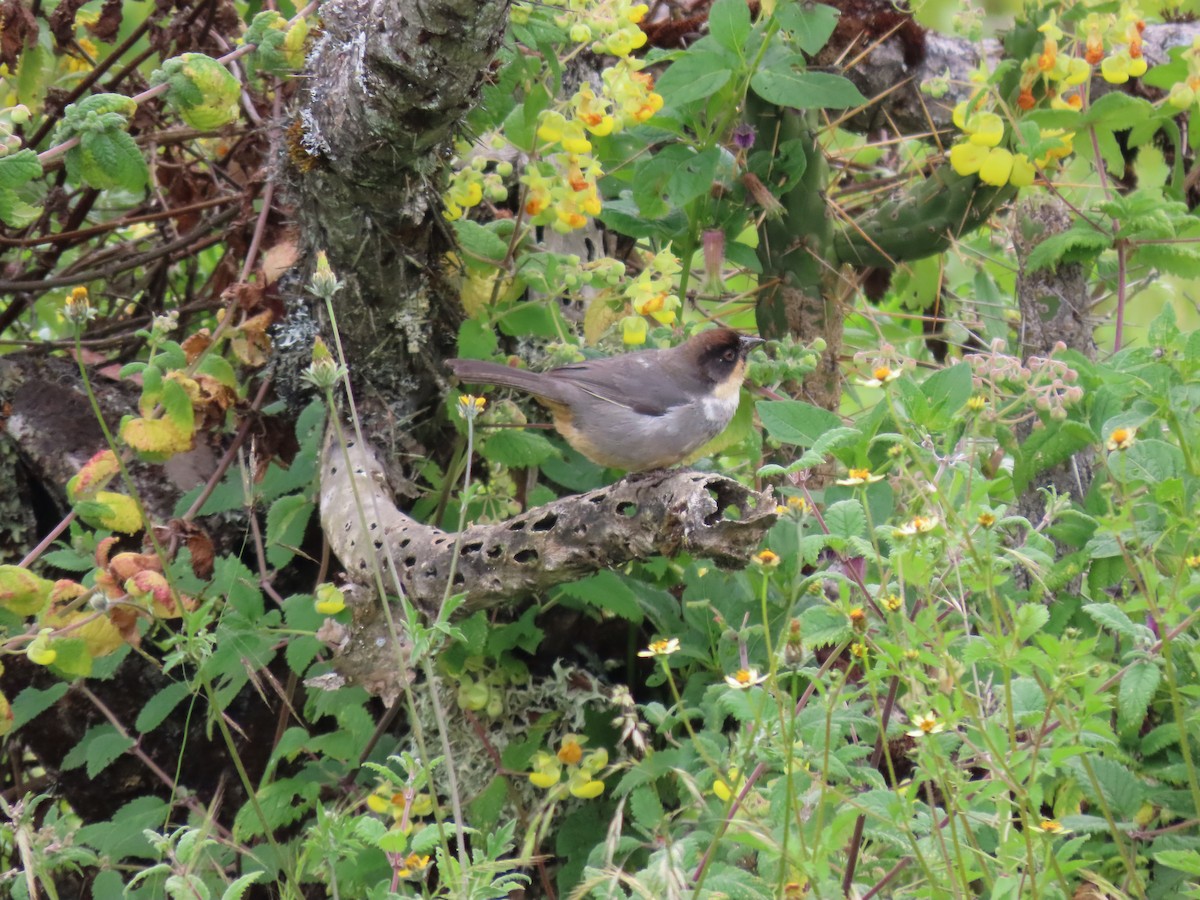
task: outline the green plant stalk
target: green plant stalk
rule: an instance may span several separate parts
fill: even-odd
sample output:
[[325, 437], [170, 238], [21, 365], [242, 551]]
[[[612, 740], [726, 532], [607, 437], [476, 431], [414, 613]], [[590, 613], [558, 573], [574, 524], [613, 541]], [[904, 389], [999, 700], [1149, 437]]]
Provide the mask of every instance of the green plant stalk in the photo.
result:
[[[324, 298], [338, 360], [343, 372], [343, 386], [349, 402], [349, 409], [359, 446], [366, 446], [350, 383], [345, 355], [330, 294]], [[390, 638], [397, 652], [397, 664], [404, 665], [399, 650], [401, 644], [395, 621], [383, 582], [383, 573], [378, 565], [373, 565], [372, 572]], [[423, 759], [431, 759], [417, 712], [411, 686], [405, 678], [402, 687], [415, 739]], [[415, 611], [406, 597], [390, 546], [385, 544], [390, 577], [402, 602], [410, 608], [409, 618], [415, 620]], [[448, 859], [451, 855], [448, 840], [445, 831], [445, 821], [436, 792], [432, 792], [433, 810], [442, 849]], [[338, 419], [332, 389], [327, 389], [326, 400], [332, 424], [340, 447], [346, 447], [345, 437]], [[355, 479], [349, 479], [362, 533], [368, 533], [365, 508]], [[454, 825], [459, 838], [456, 849], [460, 865], [465, 872], [469, 864], [463, 834], [464, 821], [459, 817]], [[443, 718], [437, 718], [437, 724], [445, 739], [447, 725]], [[447, 766], [452, 768], [452, 760], [447, 759]]]
[[[1167, 686], [1173, 713], [1181, 732], [1180, 749], [1188, 774], [1188, 784], [1194, 809], [1200, 810], [1200, 784], [1190, 742], [1186, 732], [1187, 711], [1181, 694], [1173, 653], [1174, 643], [1170, 629], [1163, 627], [1161, 631], [1161, 651], [1164, 665], [1163, 673]], [[1164, 619], [1163, 611], [1156, 601], [1156, 593], [1146, 590], [1143, 594], [1151, 608], [1152, 613], [1158, 622], [1162, 623]], [[1139, 576], [1144, 584], [1144, 576]]]

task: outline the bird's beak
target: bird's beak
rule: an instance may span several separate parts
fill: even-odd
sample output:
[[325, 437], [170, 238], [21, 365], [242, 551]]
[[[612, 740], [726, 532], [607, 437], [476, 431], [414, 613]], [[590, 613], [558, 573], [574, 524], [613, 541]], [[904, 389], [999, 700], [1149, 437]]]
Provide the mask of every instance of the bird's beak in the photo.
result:
[[756, 346], [765, 343], [765, 339], [755, 336], [739, 335], [740, 347], [743, 353], [747, 353]]

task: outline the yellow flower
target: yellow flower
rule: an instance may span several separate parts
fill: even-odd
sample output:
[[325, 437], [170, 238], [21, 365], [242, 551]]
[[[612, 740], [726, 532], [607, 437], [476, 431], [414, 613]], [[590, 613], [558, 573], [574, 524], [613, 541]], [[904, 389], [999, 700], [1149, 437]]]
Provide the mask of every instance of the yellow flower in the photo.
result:
[[344, 593], [331, 584], [322, 584], [317, 588], [314, 604], [315, 611], [326, 616], [332, 616], [342, 612], [345, 608]]
[[1200, 568], [1200, 554], [1194, 554], [1196, 555], [1191, 555], [1185, 558], [1185, 564], [1192, 569]]
[[980, 526], [986, 529], [990, 529], [996, 522], [996, 518], [994, 514], [985, 511], [979, 514], [977, 518], [977, 521]]
[[564, 736], [556, 755], [559, 761], [566, 765], [578, 765], [583, 757], [582, 745], [587, 740], [575, 735], [569, 734]]
[[757, 565], [763, 568], [768, 569], [777, 567], [780, 563], [780, 557], [775, 553], [767, 548], [755, 554], [752, 558], [752, 562]]
[[635, 346], [644, 344], [647, 338], [648, 327], [645, 319], [640, 316], [627, 316], [621, 320], [623, 342], [628, 346]]
[[764, 674], [760, 674], [756, 668], [748, 668], [746, 669], [740, 669], [730, 675], [725, 676], [725, 682], [730, 687], [739, 690], [743, 690], [762, 683], [768, 677]]
[[978, 174], [981, 182], [994, 186], [1002, 186], [1008, 183], [1013, 167], [1013, 156], [1010, 151], [1003, 148], [996, 147], [991, 149], [981, 166]]
[[463, 394], [458, 397], [458, 408], [460, 413], [465, 417], [469, 419], [473, 419], [486, 408], [486, 397]]
[[401, 878], [410, 878], [422, 876], [430, 863], [431, 857], [428, 855], [419, 855], [414, 853], [408, 855], [404, 860], [400, 868], [396, 870], [396, 875]]
[[647, 648], [638, 652], [639, 657], [647, 658], [670, 655], [676, 652], [680, 649], [680, 641], [676, 638], [662, 639], [651, 642]]
[[1069, 829], [1067, 829], [1056, 820], [1052, 819], [1043, 819], [1037, 826], [1043, 833], [1052, 834], [1060, 834], [1069, 833]]
[[568, 790], [574, 796], [581, 799], [592, 799], [601, 795], [604, 790], [604, 782], [600, 780], [591, 778], [584, 770], [578, 770], [572, 773], [568, 781]]
[[878, 387], [895, 380], [901, 376], [902, 370], [894, 370], [886, 365], [879, 365], [872, 372], [871, 378], [867, 379], [858, 379], [858, 383], [867, 387]]
[[884, 601], [884, 605], [887, 610], [891, 612], [898, 612], [903, 608], [904, 602], [902, 597], [896, 594], [889, 594]]
[[895, 532], [897, 536], [911, 536], [922, 533], [926, 533], [936, 528], [940, 520], [935, 516], [915, 516], [913, 519], [897, 528]]
[[36, 665], [48, 666], [54, 663], [57, 657], [57, 651], [50, 646], [50, 639], [53, 629], [44, 627], [26, 649], [26, 657]]
[[968, 409], [974, 412], [982, 411], [986, 407], [987, 399], [981, 395], [973, 395], [967, 402]]
[[1135, 440], [1136, 429], [1125, 428], [1121, 427], [1113, 430], [1106, 442], [1106, 448], [1111, 451], [1125, 450], [1132, 446]]
[[737, 767], [730, 767], [728, 774], [728, 780], [721, 778], [715, 779], [712, 789], [713, 793], [723, 802], [728, 803], [733, 796], [741, 791], [745, 781]]
[[538, 751], [531, 762], [532, 770], [529, 774], [529, 780], [534, 786], [545, 789], [552, 787], [560, 781], [562, 773], [561, 765], [556, 755], [542, 751]]
[[870, 470], [865, 468], [852, 468], [848, 470], [847, 478], [837, 480], [837, 485], [851, 486], [876, 482], [882, 480], [883, 476], [871, 474]]
[[915, 728], [907, 732], [908, 736], [913, 737], [922, 737], [927, 735], [939, 733], [944, 731], [944, 723], [940, 721], [932, 711], [917, 716], [911, 720]]
[[988, 148], [967, 142], [954, 145], [950, 150], [949, 159], [951, 166], [956, 173], [962, 176], [966, 176], [977, 173], [988, 156]]

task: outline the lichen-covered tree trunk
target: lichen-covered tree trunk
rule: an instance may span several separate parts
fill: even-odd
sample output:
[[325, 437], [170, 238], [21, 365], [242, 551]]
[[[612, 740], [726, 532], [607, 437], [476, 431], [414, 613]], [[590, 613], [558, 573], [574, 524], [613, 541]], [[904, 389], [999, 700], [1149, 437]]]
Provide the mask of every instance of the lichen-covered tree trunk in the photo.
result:
[[507, 22], [508, 2], [497, 0], [342, 0], [322, 7], [324, 29], [310, 56], [302, 102], [290, 152], [302, 247], [311, 252], [324, 250], [345, 287], [337, 299], [337, 325], [360, 392], [358, 400], [382, 443], [393, 444], [418, 411], [426, 407], [439, 388], [439, 362], [452, 347], [461, 310], [438, 274], [450, 240], [440, 213], [439, 176], [456, 129], [476, 99]]

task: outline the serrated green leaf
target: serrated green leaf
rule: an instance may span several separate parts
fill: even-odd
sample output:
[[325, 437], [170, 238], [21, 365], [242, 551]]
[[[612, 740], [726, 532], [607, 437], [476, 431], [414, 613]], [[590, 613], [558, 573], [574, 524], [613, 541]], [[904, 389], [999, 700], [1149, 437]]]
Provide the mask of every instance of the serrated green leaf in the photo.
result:
[[1169, 868], [1184, 872], [1192, 876], [1200, 876], [1200, 853], [1193, 849], [1185, 849], [1181, 850], [1163, 850], [1153, 854], [1154, 861]]
[[51, 667], [64, 676], [69, 678], [90, 676], [92, 672], [93, 658], [85, 640], [78, 638], [65, 637], [53, 640], [52, 646], [57, 655]]
[[601, 571], [595, 575], [570, 584], [559, 585], [558, 591], [570, 597], [588, 604], [598, 609], [605, 610], [637, 624], [642, 621], [642, 611], [636, 594], [618, 575], [609, 571]]
[[173, 379], [166, 379], [163, 383], [162, 390], [159, 400], [163, 407], [164, 418], [170, 421], [178, 432], [191, 435], [195, 425], [195, 416], [192, 402], [185, 388], [177, 381]]
[[508, 254], [508, 242], [498, 235], [495, 230], [468, 219], [460, 218], [453, 223], [456, 239], [462, 250], [471, 258], [495, 265], [501, 264]]
[[214, 353], [208, 353], [196, 368], [196, 373], [209, 376], [224, 386], [234, 390], [238, 390], [238, 380], [231, 363], [223, 357]]
[[39, 178], [42, 174], [42, 166], [35, 151], [26, 148], [0, 159], [0, 188], [15, 189], [23, 186]]
[[662, 803], [653, 787], [649, 785], [642, 785], [633, 790], [629, 797], [629, 807], [634, 820], [648, 832], [653, 833], [661, 826], [666, 817]]
[[1186, 470], [1182, 452], [1178, 447], [1156, 439], [1138, 440], [1126, 451], [1116, 451], [1121, 455], [1110, 461], [1109, 470], [1114, 479], [1125, 484], [1137, 481], [1143, 481], [1151, 485], [1160, 484], [1168, 479], [1182, 476]]
[[115, 129], [99, 131], [86, 131], [80, 135], [80, 144], [67, 152], [66, 158], [69, 174], [74, 167], [74, 175], [88, 185], [99, 190], [118, 188], [134, 191], [144, 188], [148, 175], [147, 166], [135, 141], [126, 131]]
[[526, 468], [540, 464], [546, 460], [561, 455], [557, 447], [541, 434], [526, 430], [511, 428], [499, 429], [487, 437], [480, 448], [480, 453], [487, 460], [510, 467]]
[[1039, 721], [1043, 718], [1046, 708], [1046, 697], [1044, 691], [1035, 679], [1027, 677], [1021, 677], [1013, 680], [1011, 687], [1011, 711], [1018, 724], [1031, 725]]
[[291, 494], [279, 498], [272, 503], [268, 512], [266, 537], [267, 541], [266, 553], [269, 564], [276, 568], [283, 568], [292, 560], [303, 541], [315, 505], [305, 496], [300, 494]]
[[866, 103], [866, 99], [852, 82], [842, 76], [821, 72], [803, 71], [805, 62], [803, 56], [794, 56], [777, 63], [775, 67], [758, 69], [751, 78], [751, 87], [758, 96], [775, 105], [800, 109], [842, 109], [856, 107]]
[[249, 886], [258, 882], [267, 874], [261, 870], [250, 872], [241, 876], [234, 881], [230, 883], [222, 895], [221, 900], [241, 900]]
[[86, 754], [86, 772], [89, 778], [94, 778], [136, 743], [130, 736], [119, 734], [114, 728], [113, 733], [96, 734], [88, 743]]
[[183, 682], [173, 682], [160, 690], [146, 702], [135, 721], [135, 727], [138, 732], [143, 734], [154, 730], [166, 719], [178, 704], [191, 694], [189, 686]]
[[[240, 840], [264, 834], [295, 822], [311, 811], [320, 790], [320, 784], [314, 781], [287, 778], [272, 783], [259, 790], [257, 806], [248, 802], [241, 807], [235, 817], [234, 836]], [[258, 815], [261, 808], [262, 816]]]
[[1118, 731], [1126, 734], [1138, 731], [1146, 717], [1147, 711], [1161, 681], [1162, 671], [1158, 665], [1148, 660], [1135, 661], [1120, 679], [1118, 691]]
[[1110, 630], [1132, 640], [1136, 640], [1144, 634], [1144, 630], [1139, 628], [1122, 610], [1110, 603], [1085, 604], [1082, 608], [1084, 612], [1102, 627]]
[[236, 77], [217, 61], [201, 53], [186, 53], [167, 61], [150, 76], [152, 85], [167, 84], [166, 100], [189, 126], [203, 130], [218, 128], [237, 119], [241, 87]]
[[824, 517], [826, 526], [831, 537], [851, 538], [865, 536], [867, 521], [865, 512], [860, 501], [856, 499], [847, 499], [835, 503], [828, 507]]
[[1020, 641], [1024, 642], [1040, 631], [1049, 619], [1050, 614], [1048, 609], [1039, 603], [1026, 603], [1018, 607], [1014, 616], [1014, 623]]
[[11, 728], [14, 731], [36, 718], [41, 713], [48, 709], [60, 700], [70, 687], [66, 682], [59, 682], [45, 689], [30, 687], [23, 690], [12, 700], [13, 722]]
[[1069, 420], [1050, 424], [1033, 432], [1020, 446], [1015, 455], [1012, 478], [1014, 490], [1022, 494], [1030, 482], [1038, 473], [1066, 461], [1079, 451], [1096, 443], [1098, 439], [1091, 428], [1084, 423]]
[[1113, 239], [1111, 234], [1101, 231], [1086, 223], [1076, 223], [1072, 228], [1064, 232], [1047, 237], [1030, 252], [1027, 262], [1028, 268], [1032, 271], [1056, 267], [1061, 263], [1081, 262], [1092, 259], [1112, 247]]

